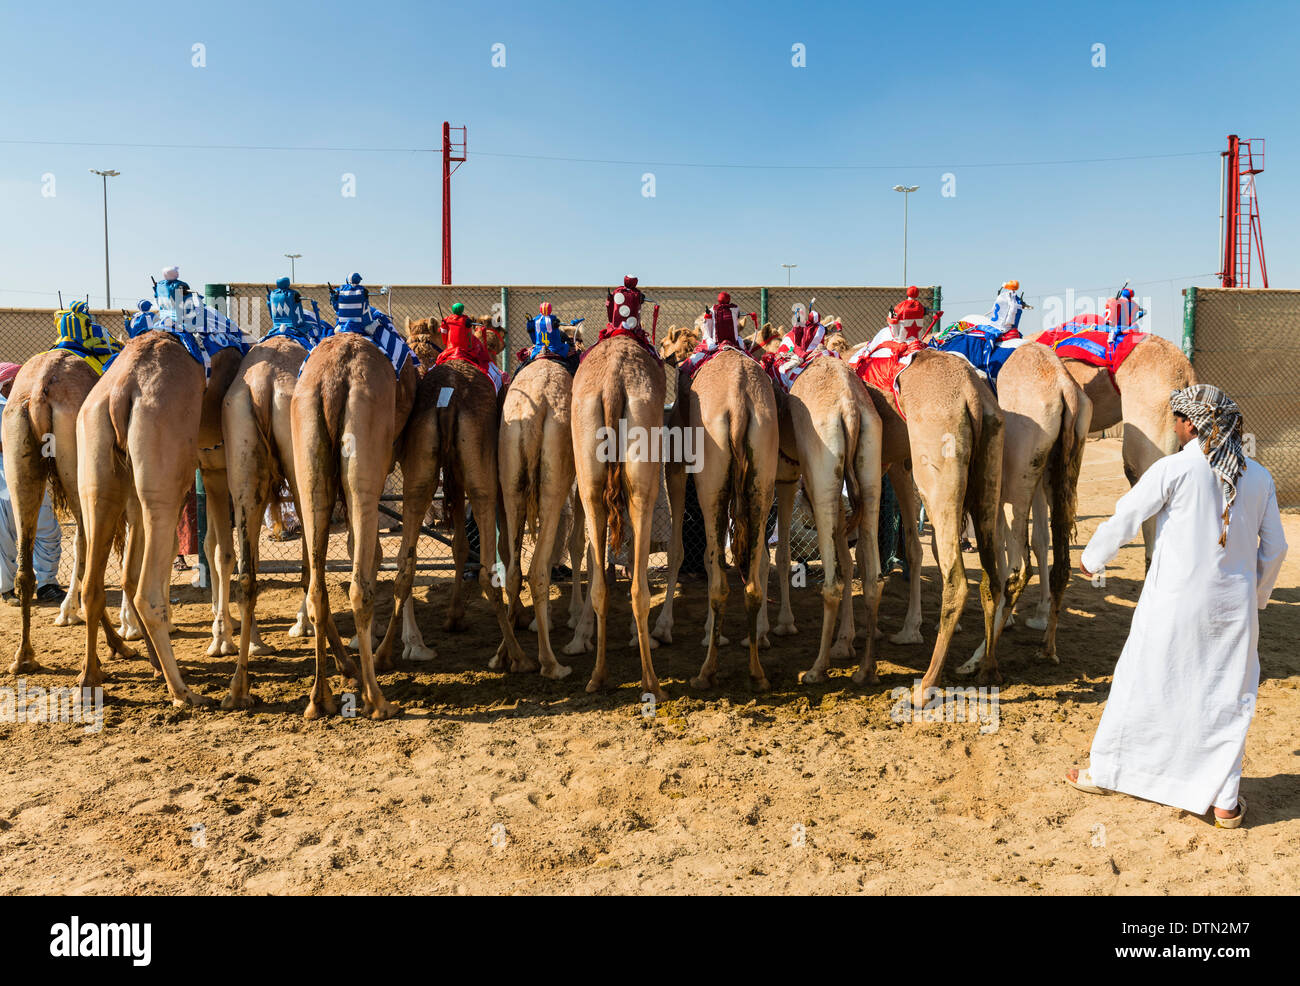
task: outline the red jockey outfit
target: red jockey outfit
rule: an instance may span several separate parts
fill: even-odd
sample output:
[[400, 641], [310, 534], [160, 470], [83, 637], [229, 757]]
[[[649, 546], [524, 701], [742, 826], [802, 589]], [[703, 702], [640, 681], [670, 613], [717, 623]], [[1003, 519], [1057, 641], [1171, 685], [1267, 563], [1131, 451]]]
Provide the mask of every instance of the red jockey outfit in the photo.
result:
[[440, 327], [446, 338], [446, 348], [437, 356], [436, 363], [440, 364], [456, 359], [467, 361], [478, 367], [492, 382], [498, 392], [503, 382], [503, 376], [483, 342], [474, 335], [470, 319], [463, 314], [464, 306], [458, 302], [452, 306], [452, 315], [441, 320]]
[[826, 328], [821, 322], [819, 313], [814, 310], [809, 311], [805, 320], [801, 308], [796, 314], [791, 330], [784, 337], [777, 351], [764, 357], [763, 363], [769, 374], [788, 392], [794, 381], [813, 357], [832, 356], [838, 358], [838, 354], [824, 347]]
[[[641, 324], [640, 312], [646, 298], [637, 286], [638, 278], [630, 275], [624, 277], [622, 286], [611, 290], [607, 296], [607, 325], [598, 335], [597, 343], [618, 335], [630, 336], [662, 363], [661, 358], [655, 349], [653, 343]], [[583, 358], [595, 349], [594, 345], [583, 352]], [[654, 307], [657, 319], [658, 305]]]
[[[681, 368], [691, 376], [713, 356], [727, 346], [750, 355], [741, 344], [738, 336], [740, 315], [738, 306], [732, 303], [729, 293], [719, 292], [717, 304], [705, 311], [703, 323], [703, 337]], [[758, 317], [751, 312], [750, 318], [756, 322]]]
[[919, 301], [919, 287], [911, 286], [907, 288], [906, 299], [893, 307], [887, 319], [888, 324], [873, 337], [867, 351], [873, 350], [883, 343], [889, 341], [915, 341], [920, 339], [941, 313], [933, 317], [927, 326], [926, 317], [929, 313], [925, 305]]

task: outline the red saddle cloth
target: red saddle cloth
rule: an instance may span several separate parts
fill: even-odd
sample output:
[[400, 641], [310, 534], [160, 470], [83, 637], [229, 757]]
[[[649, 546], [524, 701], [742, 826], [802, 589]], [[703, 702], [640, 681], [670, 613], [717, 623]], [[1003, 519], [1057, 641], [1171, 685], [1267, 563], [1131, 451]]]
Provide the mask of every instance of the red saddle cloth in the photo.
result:
[[919, 351], [926, 348], [925, 344], [915, 340], [896, 341], [892, 340], [878, 344], [869, 354], [864, 352], [860, 359], [850, 361], [857, 375], [866, 383], [892, 396], [896, 408], [904, 417], [899, 400], [898, 377]]
[[692, 377], [708, 362], [714, 357], [726, 349], [731, 349], [742, 353], [752, 359], [751, 354], [743, 347], [737, 343], [730, 340], [724, 340], [714, 347], [710, 349], [707, 342], [701, 341], [682, 364], [681, 368], [688, 376]]
[[1107, 370], [1114, 383], [1114, 375], [1136, 346], [1148, 338], [1149, 333], [1130, 331], [1122, 333], [1112, 346], [1107, 330], [1090, 330], [1075, 332], [1058, 329], [1044, 332], [1037, 337], [1038, 342], [1051, 348], [1063, 359], [1073, 359]]
[[617, 336], [626, 336], [630, 337], [644, 348], [662, 365], [663, 360], [644, 331], [639, 328], [629, 329], [622, 326], [616, 327], [608, 324], [605, 328], [601, 330], [595, 344], [584, 350], [581, 356], [581, 360], [585, 360], [597, 347], [602, 341]]

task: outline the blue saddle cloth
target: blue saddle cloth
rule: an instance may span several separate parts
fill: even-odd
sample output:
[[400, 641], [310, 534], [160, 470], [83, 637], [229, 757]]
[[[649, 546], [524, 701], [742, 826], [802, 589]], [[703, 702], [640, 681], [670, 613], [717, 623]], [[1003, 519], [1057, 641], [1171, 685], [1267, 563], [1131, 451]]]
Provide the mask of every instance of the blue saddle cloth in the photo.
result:
[[264, 336], [262, 341], [277, 337], [289, 338], [301, 345], [308, 353], [325, 337], [333, 333], [335, 327], [313, 314], [303, 312], [301, 326], [285, 325], [275, 326]]
[[957, 333], [934, 346], [943, 352], [952, 352], [962, 356], [974, 367], [984, 373], [988, 378], [991, 387], [996, 395], [997, 390], [996, 381], [1002, 367], [1017, 347], [997, 344], [996, 339], [978, 330]]
[[380, 349], [392, 364], [399, 379], [408, 360], [418, 367], [420, 362], [387, 315], [371, 306], [366, 320], [355, 318], [343, 318], [331, 329], [323, 334], [322, 338], [342, 332], [355, 333], [368, 339]]

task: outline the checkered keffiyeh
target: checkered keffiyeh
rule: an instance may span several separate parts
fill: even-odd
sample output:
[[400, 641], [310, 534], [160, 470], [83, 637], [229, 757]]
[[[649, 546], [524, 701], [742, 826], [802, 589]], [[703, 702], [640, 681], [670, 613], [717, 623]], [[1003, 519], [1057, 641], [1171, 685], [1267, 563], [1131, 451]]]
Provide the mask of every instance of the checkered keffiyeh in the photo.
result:
[[1197, 440], [1213, 471], [1222, 483], [1225, 502], [1223, 517], [1223, 529], [1218, 544], [1225, 547], [1229, 523], [1229, 512], [1236, 495], [1238, 479], [1246, 467], [1245, 455], [1242, 447], [1242, 417], [1238, 405], [1220, 389], [1208, 384], [1197, 384], [1171, 394], [1170, 403], [1173, 412], [1187, 418], [1197, 428]]

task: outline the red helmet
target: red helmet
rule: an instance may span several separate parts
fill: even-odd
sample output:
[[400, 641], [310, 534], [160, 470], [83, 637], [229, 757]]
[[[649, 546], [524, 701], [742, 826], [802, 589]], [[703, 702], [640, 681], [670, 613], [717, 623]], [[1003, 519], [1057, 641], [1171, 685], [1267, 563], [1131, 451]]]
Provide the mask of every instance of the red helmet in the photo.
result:
[[539, 314], [546, 315], [552, 314], [552, 306], [550, 302], [543, 301], [539, 306]]
[[717, 300], [719, 304], [728, 305], [731, 303], [731, 298], [728, 292], [724, 291], [718, 294]]

